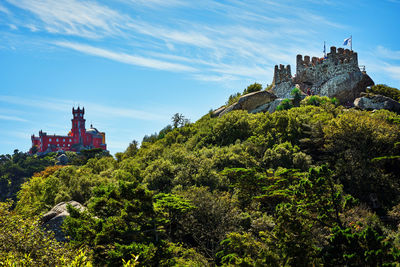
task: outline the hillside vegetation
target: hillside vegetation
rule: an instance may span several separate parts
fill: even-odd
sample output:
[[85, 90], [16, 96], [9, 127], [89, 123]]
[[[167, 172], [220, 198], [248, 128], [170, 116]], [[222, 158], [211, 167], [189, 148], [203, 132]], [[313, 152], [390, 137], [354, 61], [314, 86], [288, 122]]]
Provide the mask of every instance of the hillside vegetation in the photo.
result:
[[[116, 153], [116, 158], [102, 154], [95, 155], [78, 164], [44, 169], [22, 184], [14, 210], [9, 212], [9, 204], [0, 205], [0, 220], [7, 218], [7, 223], [0, 223], [0, 262], [32, 262], [38, 265], [53, 263], [110, 266], [177, 266], [235, 265], [248, 266], [295, 266], [328, 265], [371, 266], [394, 265], [400, 260], [400, 170], [400, 115], [384, 110], [373, 112], [345, 108], [328, 99], [312, 96], [301, 101], [300, 106], [271, 113], [250, 114], [245, 111], [234, 111], [213, 119], [209, 113], [193, 124], [179, 116], [175, 118], [174, 125], [166, 127], [159, 133], [146, 138], [139, 148], [137, 141], [132, 142], [124, 153]], [[60, 201], [76, 200], [89, 208], [83, 212], [70, 208], [71, 215], [63, 224], [70, 243], [55, 243], [47, 254], [31, 238], [41, 240], [42, 236], [29, 233], [40, 231], [35, 219]], [[6, 232], [17, 235], [22, 243], [26, 241], [30, 246], [19, 246], [4, 236]], [[17, 234], [13, 226], [18, 219], [26, 222], [22, 225]], [[65, 251], [65, 259], [57, 259], [53, 250]]]

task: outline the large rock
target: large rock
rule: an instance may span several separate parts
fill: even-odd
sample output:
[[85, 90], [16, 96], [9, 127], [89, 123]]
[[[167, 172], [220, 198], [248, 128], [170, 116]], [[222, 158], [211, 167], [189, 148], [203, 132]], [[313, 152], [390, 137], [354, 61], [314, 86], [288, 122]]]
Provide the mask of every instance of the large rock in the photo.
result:
[[222, 113], [226, 108], [226, 106], [221, 106], [221, 107], [217, 109], [212, 112], [212, 117], [216, 117], [220, 115], [220, 113]]
[[355, 107], [365, 110], [374, 110], [385, 109], [396, 112], [400, 113], [400, 103], [388, 97], [387, 97], [380, 95], [375, 95], [371, 96], [365, 96], [355, 99], [354, 104]]
[[275, 85], [272, 89], [273, 93], [279, 98], [290, 98], [291, 96], [291, 91], [294, 89], [295, 85], [292, 81], [285, 81], [287, 82], [282, 82], [278, 84]]
[[238, 102], [233, 104], [228, 107], [227, 107], [222, 111], [218, 110], [214, 111], [214, 114], [218, 112], [220, 117], [227, 113], [234, 110], [242, 110], [251, 111], [276, 99], [276, 97], [274, 94], [267, 91], [256, 91], [258, 92], [254, 92], [244, 95], [239, 98]]
[[276, 111], [276, 107], [285, 99], [279, 98], [273, 101], [260, 106], [255, 109], [250, 111], [250, 113], [254, 113], [267, 112], [272, 113]]
[[84, 206], [79, 203], [75, 201], [70, 201], [68, 202], [62, 202], [53, 207], [50, 211], [43, 215], [41, 219], [44, 227], [48, 230], [50, 230], [54, 232], [56, 240], [61, 241], [66, 241], [66, 239], [64, 234], [61, 228], [63, 222], [66, 217], [70, 215], [67, 209], [67, 205], [71, 205], [73, 207], [82, 211], [86, 209]]
[[259, 106], [272, 101], [277, 98], [274, 94], [267, 91], [259, 91], [257, 92], [253, 92], [240, 97], [237, 104], [240, 105], [240, 109], [249, 111], [258, 107]]
[[312, 90], [317, 94], [322, 95], [320, 96], [336, 97], [339, 101], [341, 103], [353, 102], [359, 96], [361, 92], [365, 92], [367, 86], [375, 85], [374, 84], [373, 80], [366, 74], [359, 71], [354, 71], [335, 76], [325, 82], [319, 86], [313, 87]]
[[68, 162], [68, 158], [65, 154], [61, 154], [61, 155], [57, 157], [58, 161], [56, 164], [59, 165], [66, 165]]

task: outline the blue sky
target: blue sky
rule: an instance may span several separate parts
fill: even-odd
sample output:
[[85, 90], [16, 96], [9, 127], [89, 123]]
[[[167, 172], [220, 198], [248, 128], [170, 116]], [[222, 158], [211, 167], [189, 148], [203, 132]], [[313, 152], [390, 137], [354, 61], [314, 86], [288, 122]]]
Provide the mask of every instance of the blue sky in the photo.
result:
[[133, 139], [141, 141], [144, 135], [157, 132], [169, 123], [173, 114], [179, 112], [194, 122], [211, 109], [224, 104], [230, 94], [241, 91], [249, 84], [259, 82], [265, 86], [271, 83], [274, 64], [291, 64], [294, 71], [296, 54], [322, 56], [323, 42], [340, 47], [346, 37], [353, 36], [353, 49], [358, 52], [360, 65], [365, 65], [368, 73], [376, 83], [384, 83], [400, 89], [400, 0], [360, 1], [351, 0], [345, 1], [316, 0], [298, 1], [287, 0], [275, 1], [230, 1], [136, 0], [0, 0], [0, 154], [12, 153], [15, 148], [26, 152], [31, 146], [30, 135], [42, 130], [52, 134], [67, 134], [71, 126], [72, 106], [85, 106], [88, 128], [91, 123], [101, 131], [105, 131], [108, 148], [113, 154], [124, 150]]

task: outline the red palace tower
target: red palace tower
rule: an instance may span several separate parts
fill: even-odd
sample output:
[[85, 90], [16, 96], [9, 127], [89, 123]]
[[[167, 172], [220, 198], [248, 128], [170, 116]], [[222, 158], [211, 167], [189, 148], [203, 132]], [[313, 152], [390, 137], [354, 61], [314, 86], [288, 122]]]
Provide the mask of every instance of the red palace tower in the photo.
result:
[[79, 151], [85, 149], [100, 148], [106, 151], [105, 136], [105, 132], [100, 132], [95, 128], [92, 127], [88, 129], [85, 129], [84, 108], [80, 109], [79, 107], [76, 109], [72, 108], [73, 119], [72, 120], [72, 127], [70, 131], [67, 136], [53, 135], [49, 135], [41, 130], [39, 132], [39, 136], [31, 135], [32, 147], [36, 147], [37, 152], [69, 151]]

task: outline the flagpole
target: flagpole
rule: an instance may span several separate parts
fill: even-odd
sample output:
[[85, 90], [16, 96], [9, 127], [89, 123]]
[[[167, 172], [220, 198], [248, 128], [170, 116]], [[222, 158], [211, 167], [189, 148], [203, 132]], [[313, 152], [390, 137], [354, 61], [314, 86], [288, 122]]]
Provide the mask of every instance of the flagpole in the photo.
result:
[[351, 52], [352, 50], [352, 44], [353, 40], [352, 39], [352, 34], [351, 37]]

